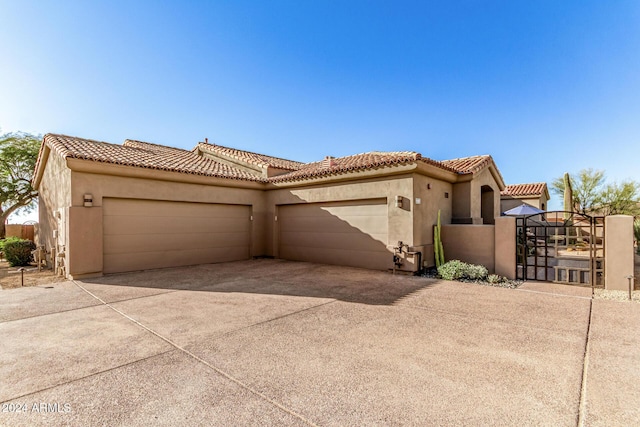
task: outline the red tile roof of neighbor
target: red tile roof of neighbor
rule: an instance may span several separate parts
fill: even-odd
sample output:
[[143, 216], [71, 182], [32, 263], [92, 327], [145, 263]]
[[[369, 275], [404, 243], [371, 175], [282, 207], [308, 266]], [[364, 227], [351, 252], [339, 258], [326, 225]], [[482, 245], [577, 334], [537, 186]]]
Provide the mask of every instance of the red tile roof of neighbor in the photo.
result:
[[526, 184], [519, 184], [507, 185], [505, 189], [501, 193], [501, 195], [510, 196], [540, 196], [544, 194], [547, 190], [547, 183], [528, 183]]
[[457, 172], [452, 168], [448, 167], [441, 162], [422, 157], [420, 153], [414, 152], [377, 152], [377, 151], [336, 158], [328, 157], [322, 161], [314, 162], [302, 165], [298, 170], [271, 178], [271, 181], [278, 182], [299, 180], [359, 170], [372, 169], [388, 166], [414, 163], [418, 161], [434, 165], [451, 172]]
[[304, 163], [246, 151], [236, 149], [222, 146], [216, 144], [202, 143], [202, 142], [197, 145], [196, 149], [203, 151], [238, 160], [244, 162], [264, 167], [271, 167], [288, 170], [298, 170]]
[[479, 171], [491, 163], [492, 159], [491, 155], [479, 155], [481, 156], [476, 156], [446, 160], [442, 161], [443, 164], [452, 168], [459, 174], [469, 174], [474, 173]]
[[186, 150], [138, 141], [128, 140], [122, 145], [56, 134], [46, 134], [43, 141], [64, 158], [74, 158], [112, 164], [140, 167], [144, 168], [177, 172], [198, 175], [255, 181], [264, 181], [260, 177], [226, 165], [219, 163]]
[[[427, 158], [416, 152], [371, 152], [336, 158], [329, 157], [325, 160], [306, 164], [270, 156], [204, 143], [200, 143], [191, 151], [134, 140], [127, 140], [121, 145], [63, 135], [46, 134], [43, 141], [63, 157], [89, 160], [99, 162], [200, 175], [263, 182], [280, 182], [293, 181], [325, 176], [348, 172], [421, 162], [458, 174], [474, 174], [493, 162], [491, 156], [478, 156], [449, 160], [440, 162]], [[198, 151], [206, 151], [242, 162], [267, 167], [269, 166], [291, 171], [271, 178], [266, 178], [216, 161], [198, 154]]]

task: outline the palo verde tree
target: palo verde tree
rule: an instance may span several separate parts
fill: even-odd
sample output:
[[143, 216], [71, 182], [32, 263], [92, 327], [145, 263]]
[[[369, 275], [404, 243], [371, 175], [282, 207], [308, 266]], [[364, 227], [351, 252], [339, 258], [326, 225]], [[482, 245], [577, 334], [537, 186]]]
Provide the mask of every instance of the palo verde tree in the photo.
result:
[[[606, 183], [604, 170], [583, 169], [576, 174], [568, 175], [569, 181], [572, 191], [572, 197], [573, 211], [585, 214], [609, 215], [622, 214], [636, 216], [640, 215], [640, 184], [634, 181], [625, 181], [621, 183]], [[564, 177], [555, 178], [551, 185], [552, 192], [564, 196], [567, 179], [567, 173]]]
[[0, 238], [5, 238], [5, 224], [8, 217], [19, 209], [29, 210], [34, 208], [37, 193], [33, 188], [31, 183], [40, 146], [41, 137], [21, 132], [0, 135]]

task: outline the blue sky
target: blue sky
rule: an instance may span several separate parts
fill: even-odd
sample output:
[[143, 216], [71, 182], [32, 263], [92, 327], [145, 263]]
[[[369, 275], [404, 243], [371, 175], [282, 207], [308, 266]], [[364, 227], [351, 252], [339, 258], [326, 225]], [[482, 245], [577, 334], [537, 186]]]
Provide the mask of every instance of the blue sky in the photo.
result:
[[610, 180], [640, 179], [640, 2], [636, 1], [297, 1], [14, 1], [0, 0], [0, 127], [3, 132], [21, 130], [37, 133], [61, 133], [118, 143], [130, 138], [190, 149], [206, 136], [210, 142], [302, 161], [310, 161], [374, 150], [413, 150], [438, 160], [481, 154], [492, 154], [507, 183], [546, 181], [588, 167], [605, 170]]

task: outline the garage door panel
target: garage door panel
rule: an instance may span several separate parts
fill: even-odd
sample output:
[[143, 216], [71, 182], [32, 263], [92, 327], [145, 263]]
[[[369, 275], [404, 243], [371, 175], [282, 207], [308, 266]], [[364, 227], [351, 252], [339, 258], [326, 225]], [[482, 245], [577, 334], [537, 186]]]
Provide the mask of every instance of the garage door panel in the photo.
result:
[[187, 233], [173, 235], [169, 234], [161, 234], [151, 235], [143, 234], [121, 235], [108, 235], [104, 236], [105, 248], [104, 254], [158, 251], [172, 251], [213, 248], [236, 247], [247, 247], [246, 235], [239, 233]]
[[104, 272], [109, 273], [248, 259], [250, 255], [250, 206], [159, 201], [152, 200], [120, 199], [107, 198], [103, 200], [104, 258]]
[[117, 265], [124, 271], [133, 271], [140, 270], [142, 265], [146, 269], [164, 268], [211, 263], [211, 259], [215, 259], [215, 262], [225, 262], [234, 261], [247, 258], [247, 253], [246, 248], [236, 247], [238, 248], [211, 248], [204, 251], [195, 249], [176, 251], [162, 251], [127, 254], [113, 254], [105, 255], [105, 265]]
[[315, 203], [280, 206], [278, 211], [279, 231], [279, 256], [286, 259], [378, 269], [384, 269], [392, 267], [392, 256], [387, 247], [388, 241], [388, 210], [386, 199], [329, 203]]
[[246, 232], [246, 225], [245, 221], [239, 222], [237, 218], [216, 217], [215, 220], [210, 217], [181, 217], [178, 219], [175, 217], [153, 217], [131, 216], [116, 216], [104, 216], [105, 234], [114, 233], [117, 235], [125, 234], [150, 234], [155, 233], [159, 230], [167, 230], [167, 235], [169, 230], [174, 234], [190, 233], [194, 230], [207, 230], [210, 232]]
[[213, 206], [217, 212], [217, 217], [234, 217], [239, 212], [246, 210], [247, 206], [243, 205], [214, 204], [164, 201], [154, 200], [128, 199], [117, 199], [109, 198], [103, 207], [106, 211], [105, 215], [116, 213], [119, 215], [144, 216], [193, 217], [205, 217], [209, 216]]
[[[329, 230], [334, 230], [344, 232], [353, 232], [354, 227], [359, 230], [380, 230], [386, 234], [387, 226], [387, 217], [341, 216], [339, 217], [327, 215], [328, 216], [318, 217], [307, 216], [305, 217], [293, 217], [281, 219], [282, 225], [281, 230], [289, 232], [308, 232], [320, 229]], [[337, 217], [341, 221], [336, 221]]]

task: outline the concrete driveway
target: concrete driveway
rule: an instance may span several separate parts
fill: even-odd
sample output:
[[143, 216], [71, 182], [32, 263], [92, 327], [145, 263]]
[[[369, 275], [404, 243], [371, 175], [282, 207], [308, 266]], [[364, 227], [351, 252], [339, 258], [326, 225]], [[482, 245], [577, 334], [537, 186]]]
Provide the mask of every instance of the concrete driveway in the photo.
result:
[[206, 425], [578, 425], [631, 425], [640, 422], [640, 392], [640, 304], [591, 300], [589, 289], [534, 283], [512, 290], [425, 279], [349, 268], [274, 260], [257, 260], [109, 276], [94, 281], [70, 282], [0, 292], [0, 425]]

